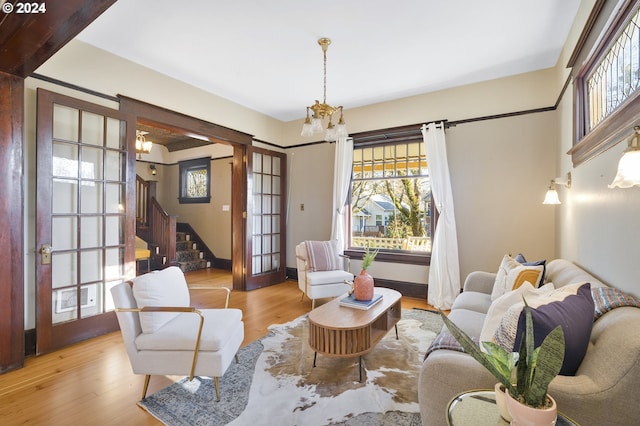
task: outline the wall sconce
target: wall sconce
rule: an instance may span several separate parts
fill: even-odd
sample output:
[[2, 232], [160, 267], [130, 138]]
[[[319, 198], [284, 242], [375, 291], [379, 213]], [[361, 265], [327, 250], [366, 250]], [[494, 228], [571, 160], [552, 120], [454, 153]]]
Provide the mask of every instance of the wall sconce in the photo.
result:
[[563, 185], [568, 188], [571, 188], [571, 172], [568, 172], [566, 177], [558, 177], [552, 180], [551, 181], [547, 192], [544, 199], [543, 204], [547, 204], [554, 205], [561, 204], [558, 195], [556, 188], [557, 185]]
[[628, 148], [624, 151], [623, 155], [619, 161], [617, 173], [613, 181], [608, 187], [613, 188], [617, 187], [622, 188], [629, 188], [635, 186], [640, 186], [640, 147], [639, 142], [640, 126], [635, 126], [633, 135], [628, 140]]
[[155, 164], [150, 164], [149, 167], [151, 175], [155, 176], [156, 174], [157, 176], [157, 170]]

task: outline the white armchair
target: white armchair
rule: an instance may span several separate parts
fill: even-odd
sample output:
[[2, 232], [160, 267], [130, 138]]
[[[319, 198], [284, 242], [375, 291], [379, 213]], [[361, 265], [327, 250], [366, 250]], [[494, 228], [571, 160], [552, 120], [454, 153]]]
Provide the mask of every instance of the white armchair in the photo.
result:
[[226, 288], [198, 286], [223, 291], [226, 296], [225, 309], [197, 309], [190, 306], [189, 288], [181, 270], [175, 266], [159, 271], [154, 271], [113, 287], [111, 291], [122, 335], [134, 374], [146, 374], [142, 397], [146, 397], [150, 375], [188, 375], [191, 381], [194, 376], [213, 377], [216, 391], [216, 400], [220, 400], [219, 377], [223, 376], [237, 352], [244, 338], [244, 327], [241, 310], [228, 308], [230, 290]]
[[329, 241], [305, 241], [296, 246], [297, 271], [299, 287], [303, 293], [302, 298], [306, 295], [312, 300], [312, 310], [315, 306], [315, 300], [321, 298], [335, 297], [346, 293], [350, 290], [354, 275], [344, 269], [344, 256], [338, 255], [333, 242]]

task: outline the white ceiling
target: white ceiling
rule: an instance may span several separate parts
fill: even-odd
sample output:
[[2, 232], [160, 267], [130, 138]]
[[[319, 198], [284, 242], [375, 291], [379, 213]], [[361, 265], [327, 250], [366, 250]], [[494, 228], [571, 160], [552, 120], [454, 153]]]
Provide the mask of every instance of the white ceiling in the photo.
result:
[[327, 102], [335, 106], [343, 105], [345, 109], [555, 66], [581, 0], [326, 0], [319, 2], [299, 0], [119, 0], [79, 35], [78, 39], [235, 102], [283, 121], [304, 118], [306, 106], [318, 99], [322, 101], [323, 87], [323, 66], [322, 51], [316, 40], [328, 36], [333, 41], [327, 52]]

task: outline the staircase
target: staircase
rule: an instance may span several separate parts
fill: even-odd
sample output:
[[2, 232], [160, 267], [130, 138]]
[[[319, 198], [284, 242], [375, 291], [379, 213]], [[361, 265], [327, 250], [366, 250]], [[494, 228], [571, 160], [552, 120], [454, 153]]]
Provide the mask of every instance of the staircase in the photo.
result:
[[163, 209], [155, 198], [156, 190], [156, 182], [143, 180], [140, 176], [136, 178], [136, 236], [147, 242], [147, 247], [150, 251], [150, 257], [147, 264], [148, 270], [162, 269], [166, 267], [175, 265], [180, 267], [184, 272], [211, 267], [216, 259], [214, 255], [204, 242], [188, 223], [180, 223], [176, 221], [177, 216], [171, 216]]
[[198, 250], [198, 243], [192, 240], [190, 234], [186, 232], [176, 232], [176, 260], [181, 270], [185, 272], [208, 268], [211, 267], [211, 261], [205, 258], [205, 251]]

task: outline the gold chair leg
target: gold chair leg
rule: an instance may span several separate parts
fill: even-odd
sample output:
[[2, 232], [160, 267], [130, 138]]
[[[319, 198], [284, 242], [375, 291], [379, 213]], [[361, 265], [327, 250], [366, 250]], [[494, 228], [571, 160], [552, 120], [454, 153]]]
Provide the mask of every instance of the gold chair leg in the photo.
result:
[[305, 300], [304, 299], [305, 294], [303, 291], [301, 297], [301, 302]]
[[143, 387], [142, 398], [143, 400], [146, 396], [146, 394], [147, 392], [150, 379], [150, 375], [146, 375]]
[[214, 377], [214, 383], [216, 392], [216, 396], [218, 403], [220, 400], [220, 392], [219, 383], [219, 379], [218, 377]]
[[312, 299], [312, 311], [315, 307], [315, 299]]

